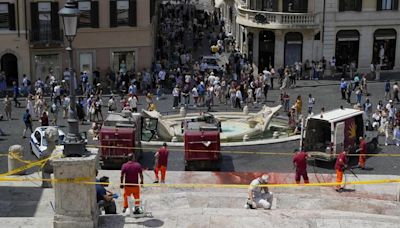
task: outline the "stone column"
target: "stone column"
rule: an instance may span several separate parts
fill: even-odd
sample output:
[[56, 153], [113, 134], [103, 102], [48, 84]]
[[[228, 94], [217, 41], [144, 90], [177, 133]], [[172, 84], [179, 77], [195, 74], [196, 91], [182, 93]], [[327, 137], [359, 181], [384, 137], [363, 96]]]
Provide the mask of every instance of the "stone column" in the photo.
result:
[[[54, 183], [55, 197], [55, 214], [53, 224], [55, 228], [68, 228], [70, 227], [79, 228], [98, 227], [98, 209], [96, 195], [95, 185], [68, 183]], [[54, 168], [54, 179], [79, 178], [89, 178], [89, 181], [95, 181], [95, 176], [97, 156], [95, 153], [86, 157], [70, 157], [53, 159], [52, 164]]]
[[274, 68], [277, 69], [281, 66], [285, 67], [284, 64], [284, 56], [285, 36], [283, 31], [281, 30], [276, 30], [275, 33], [275, 44], [274, 57], [275, 59], [274, 64]]
[[358, 71], [361, 72], [369, 72], [370, 66], [372, 59], [372, 51], [374, 38], [372, 28], [368, 26], [359, 29], [360, 36], [359, 45], [359, 50]]
[[[397, 38], [396, 42], [396, 46], [395, 59], [394, 69], [393, 70], [399, 71], [400, 69], [400, 42]], [[400, 33], [400, 29], [396, 28], [397, 36], [398, 37]]]
[[253, 67], [254, 73], [252, 74], [257, 75], [258, 73], [259, 55], [259, 34], [260, 30], [256, 29], [255, 29], [251, 31], [253, 34]]

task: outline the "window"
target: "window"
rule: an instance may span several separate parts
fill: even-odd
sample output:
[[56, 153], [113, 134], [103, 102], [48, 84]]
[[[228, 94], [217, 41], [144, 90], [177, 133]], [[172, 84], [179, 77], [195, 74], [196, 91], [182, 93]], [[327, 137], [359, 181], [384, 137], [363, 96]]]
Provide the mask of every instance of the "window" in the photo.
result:
[[0, 29], [4, 29], [15, 30], [15, 8], [14, 4], [4, 3], [0, 3]]
[[1, 4], [0, 5], [0, 28], [3, 29], [8, 29], [9, 27], [8, 10], [8, 5], [7, 3], [3, 3]]
[[113, 0], [111, 1], [110, 2], [110, 27], [125, 26], [132, 26], [132, 27], [136, 26], [136, 19], [137, 15], [136, 4], [136, 0]]
[[51, 33], [52, 29], [51, 22], [51, 3], [49, 2], [40, 2], [38, 3], [39, 23], [40, 32], [39, 35], [39, 39], [44, 41], [51, 40]]
[[81, 27], [91, 27], [91, 2], [89, 1], [82, 1], [78, 2], [78, 7], [80, 11], [79, 23], [78, 26]]
[[347, 11], [361, 11], [362, 7], [362, 0], [340, 0], [339, 3], [339, 10], [340, 12]]
[[133, 51], [117, 51], [112, 53], [112, 65], [114, 72], [119, 72], [124, 74], [129, 72], [133, 72], [136, 70], [135, 65], [135, 52]]
[[79, 23], [78, 26], [81, 27], [88, 27], [97, 28], [99, 27], [98, 8], [98, 2], [96, 1], [91, 1], [85, 0], [87, 1], [79, 1], [78, 3], [78, 7], [80, 11]]
[[377, 11], [386, 10], [398, 10], [398, 2], [400, 1], [396, 0], [377, 0]]
[[256, 6], [250, 9], [252, 9], [266, 11], [276, 11], [276, 4], [277, 6], [276, 0], [253, 0], [256, 4]]
[[124, 0], [121, 0], [117, 1], [117, 21], [118, 25], [128, 25], [129, 17], [129, 1]]
[[34, 136], [37, 141], [39, 146], [41, 145], [41, 139], [42, 139], [41, 135], [39, 131], [36, 131], [34, 135]]
[[31, 2], [31, 29], [30, 33], [31, 41], [40, 42], [44, 42], [57, 41], [57, 43], [63, 40], [62, 32], [60, 31], [59, 14], [58, 16], [59, 7], [58, 2]]
[[308, 0], [283, 0], [283, 12], [300, 13], [307, 13], [308, 9]]

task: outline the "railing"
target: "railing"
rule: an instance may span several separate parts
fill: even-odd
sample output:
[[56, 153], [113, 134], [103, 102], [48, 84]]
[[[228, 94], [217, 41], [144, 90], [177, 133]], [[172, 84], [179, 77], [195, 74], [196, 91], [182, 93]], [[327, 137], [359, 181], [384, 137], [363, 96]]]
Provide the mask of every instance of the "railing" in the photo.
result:
[[44, 30], [45, 29], [41, 30], [40, 29], [38, 30], [30, 30], [29, 32], [30, 42], [33, 43], [62, 43], [63, 41], [63, 30], [50, 30], [52, 29]]
[[295, 26], [314, 26], [318, 25], [317, 17], [316, 14], [310, 13], [295, 13], [277, 12], [263, 11], [247, 9], [245, 6], [238, 6], [238, 16], [250, 21], [254, 23], [263, 24], [267, 24], [292, 27]]

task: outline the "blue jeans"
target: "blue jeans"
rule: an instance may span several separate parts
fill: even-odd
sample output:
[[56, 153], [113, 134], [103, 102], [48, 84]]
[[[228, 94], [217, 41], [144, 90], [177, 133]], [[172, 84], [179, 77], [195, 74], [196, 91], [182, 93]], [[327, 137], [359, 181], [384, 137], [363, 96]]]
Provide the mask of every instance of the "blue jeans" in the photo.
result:
[[357, 103], [361, 104], [362, 94], [360, 93], [361, 94], [357, 94]]

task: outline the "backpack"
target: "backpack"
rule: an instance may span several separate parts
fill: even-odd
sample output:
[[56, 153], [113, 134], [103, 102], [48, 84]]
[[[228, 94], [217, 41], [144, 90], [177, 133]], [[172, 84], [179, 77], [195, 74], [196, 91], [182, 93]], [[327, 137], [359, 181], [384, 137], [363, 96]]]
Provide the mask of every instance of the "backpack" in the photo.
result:
[[30, 86], [32, 84], [30, 80], [28, 78], [27, 83], [27, 85]]

